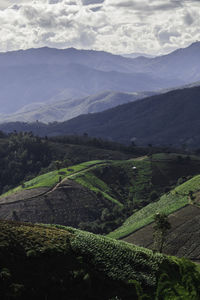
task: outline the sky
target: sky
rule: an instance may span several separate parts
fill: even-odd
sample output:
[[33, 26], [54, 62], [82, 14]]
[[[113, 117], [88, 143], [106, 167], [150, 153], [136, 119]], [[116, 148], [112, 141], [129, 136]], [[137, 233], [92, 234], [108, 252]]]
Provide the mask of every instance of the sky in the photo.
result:
[[45, 46], [59, 48], [63, 48], [74, 47], [80, 49], [87, 49], [102, 50], [118, 54], [121, 53], [132, 53], [136, 52], [157, 55], [168, 53], [178, 48], [183, 48], [200, 39], [200, 0], [0, 0], [0, 52], [22, 49], [36, 48]]

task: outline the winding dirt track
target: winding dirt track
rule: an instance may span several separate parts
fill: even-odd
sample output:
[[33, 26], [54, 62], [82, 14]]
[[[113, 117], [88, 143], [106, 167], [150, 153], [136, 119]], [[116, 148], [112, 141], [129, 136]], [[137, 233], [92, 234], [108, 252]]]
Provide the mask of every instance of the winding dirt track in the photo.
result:
[[9, 195], [5, 197], [0, 198], [0, 206], [2, 205], [6, 205], [10, 204], [17, 203], [24, 201], [32, 200], [38, 197], [44, 196], [49, 194], [54, 191], [58, 188], [62, 186], [63, 184], [66, 186], [67, 181], [75, 175], [84, 173], [86, 171], [91, 170], [97, 166], [97, 165], [101, 165], [102, 166], [106, 164], [106, 165], [109, 163], [101, 162], [94, 164], [87, 167], [82, 170], [74, 172], [74, 173], [67, 176], [61, 181], [57, 183], [52, 187], [45, 187], [22, 190], [15, 193]]

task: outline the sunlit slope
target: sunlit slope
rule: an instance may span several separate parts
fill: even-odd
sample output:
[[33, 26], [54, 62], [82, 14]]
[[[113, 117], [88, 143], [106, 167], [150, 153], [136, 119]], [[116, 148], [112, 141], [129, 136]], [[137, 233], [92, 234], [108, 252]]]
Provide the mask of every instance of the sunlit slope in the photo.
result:
[[[49, 226], [0, 221], [0, 249], [1, 267], [0, 272], [1, 298], [11, 297], [17, 299], [56, 299], [85, 299], [155, 299], [191, 299], [198, 300], [200, 296], [199, 284], [200, 280], [200, 275], [195, 265], [188, 261], [153, 253], [152, 251], [132, 245], [82, 231], [67, 227], [58, 228]], [[20, 256], [20, 264], [18, 258]]]
[[0, 199], [5, 197], [10, 196], [15, 193], [19, 192], [23, 190], [33, 189], [42, 188], [52, 188], [62, 180], [65, 178], [77, 173], [78, 172], [84, 171], [88, 169], [89, 168], [95, 167], [99, 164], [104, 164], [105, 162], [106, 161], [94, 160], [96, 161], [92, 161], [81, 163], [82, 164], [73, 165], [72, 167], [66, 168], [61, 169], [46, 173], [42, 175], [38, 176], [31, 180], [23, 183], [23, 184], [7, 192], [0, 196]]
[[[124, 222], [123, 225], [113, 232], [109, 234], [110, 237], [115, 238], [122, 238], [132, 233], [146, 225], [150, 224], [153, 220], [154, 216], [157, 212], [161, 212], [169, 215], [174, 212], [183, 207], [190, 204], [194, 204], [199, 205], [198, 197], [198, 193], [200, 190], [200, 175], [198, 175], [178, 186], [174, 189], [161, 197], [160, 200], [150, 204], [146, 206], [140, 210], [135, 213]], [[197, 197], [194, 195], [197, 194]]]
[[[174, 154], [154, 154], [156, 155], [144, 156], [132, 159], [119, 161], [104, 160], [100, 161], [91, 161], [41, 175], [8, 192], [0, 197], [0, 219], [46, 223], [53, 223], [77, 227], [89, 231], [103, 234], [108, 233], [119, 227], [135, 211], [155, 202], [166, 190], [170, 190], [176, 184], [178, 179], [182, 179], [198, 173], [200, 166], [200, 161], [197, 157]], [[174, 206], [173, 200], [169, 211], [176, 209], [187, 201], [182, 197]], [[138, 222], [143, 222], [143, 225], [147, 224], [149, 220], [144, 219], [142, 215]]]

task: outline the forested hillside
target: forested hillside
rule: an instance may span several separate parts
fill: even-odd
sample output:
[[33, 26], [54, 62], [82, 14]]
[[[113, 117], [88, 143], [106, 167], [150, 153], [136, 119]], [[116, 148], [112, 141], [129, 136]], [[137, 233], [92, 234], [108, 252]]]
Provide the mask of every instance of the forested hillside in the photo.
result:
[[47, 135], [52, 136], [70, 134], [74, 133], [79, 134], [87, 133], [91, 136], [99, 137], [123, 143], [129, 144], [133, 141], [138, 145], [145, 145], [152, 144], [155, 146], [172, 145], [179, 148], [183, 147], [190, 148], [200, 148], [200, 137], [199, 133], [200, 125], [199, 117], [200, 107], [199, 99], [200, 95], [200, 87], [193, 87], [168, 92], [164, 94], [158, 95], [131, 103], [126, 104], [98, 113], [84, 115], [62, 123], [52, 123], [48, 125], [39, 122], [31, 124], [19, 123], [21, 122], [1, 124], [0, 129], [6, 132], [12, 131], [15, 129], [18, 131], [33, 131], [35, 134], [43, 136]]

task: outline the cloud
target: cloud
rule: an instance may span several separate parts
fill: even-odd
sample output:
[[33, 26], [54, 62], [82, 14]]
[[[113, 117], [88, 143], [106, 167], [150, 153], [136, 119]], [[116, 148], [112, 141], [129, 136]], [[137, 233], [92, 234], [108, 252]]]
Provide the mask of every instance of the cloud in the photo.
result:
[[188, 45], [194, 41], [200, 39], [199, 26], [200, 28], [200, 1], [192, 0], [0, 0], [0, 51], [6, 51], [24, 48], [48, 46], [61, 48], [72, 47], [88, 49], [104, 50], [116, 53], [141, 52], [146, 52], [154, 54], [159, 54], [171, 51], [179, 47], [183, 47]]
[[194, 18], [189, 12], [187, 12], [184, 17], [184, 23], [189, 26], [192, 25], [195, 19]]
[[105, 0], [82, 0], [83, 5], [97, 4], [103, 3]]
[[173, 0], [169, 1], [157, 0], [145, 0], [141, 1], [137, 0], [124, 0], [126, 1], [120, 0], [111, 0], [108, 4], [116, 7], [129, 8], [131, 8], [137, 10], [149, 11], [149, 10], [153, 11], [160, 10], [170, 10], [177, 7], [182, 7], [182, 2], [180, 1]]

